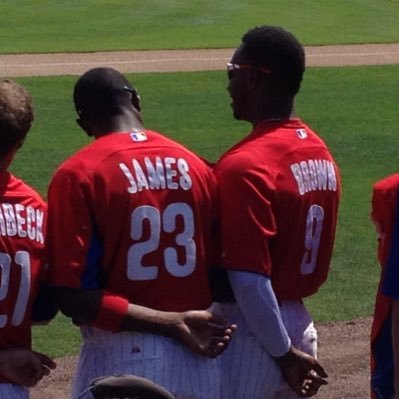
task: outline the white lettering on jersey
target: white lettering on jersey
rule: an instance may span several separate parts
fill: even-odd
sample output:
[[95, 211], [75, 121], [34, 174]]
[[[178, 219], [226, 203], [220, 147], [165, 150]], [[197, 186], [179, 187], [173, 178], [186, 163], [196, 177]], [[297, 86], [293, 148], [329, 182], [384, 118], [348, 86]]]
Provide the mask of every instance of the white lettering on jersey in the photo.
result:
[[141, 167], [140, 163], [135, 159], [133, 159], [132, 162], [134, 168], [137, 181], [137, 185], [138, 191], [142, 191], [144, 189], [149, 189], [149, 185], [147, 179], [143, 170]]
[[156, 157], [155, 166], [149, 158], [145, 157], [144, 159], [146, 167], [148, 173], [148, 177], [150, 189], [165, 189], [166, 185], [165, 178], [164, 167], [162, 161], [160, 157]]
[[128, 180], [130, 185], [127, 190], [128, 190], [129, 193], [136, 193], [137, 191], [137, 185], [129, 169], [124, 163], [120, 163], [119, 166], [122, 171]]
[[190, 175], [188, 162], [184, 158], [164, 157], [166, 158], [156, 157], [152, 159], [145, 157], [144, 162], [136, 159], [132, 159], [132, 166], [130, 167], [124, 163], [120, 163], [119, 167], [128, 181], [129, 185], [127, 191], [132, 194], [145, 190], [154, 190], [165, 189], [175, 190], [179, 189], [188, 190], [192, 187], [192, 180]]
[[303, 195], [308, 192], [317, 190], [328, 191], [337, 191], [337, 180], [335, 168], [333, 162], [324, 159], [322, 160], [315, 160], [309, 159], [291, 165], [291, 170], [297, 184], [299, 194]]
[[188, 172], [189, 172], [189, 167], [186, 160], [182, 158], [179, 158], [177, 162], [177, 167], [179, 171], [181, 174], [181, 176], [179, 180], [180, 185], [184, 190], [188, 190], [190, 189], [192, 185], [192, 181], [190, 176]]
[[163, 160], [165, 161], [166, 171], [166, 177], [167, 185], [168, 189], [177, 189], [179, 188], [178, 184], [173, 179], [177, 176], [177, 172], [174, 168], [174, 164], [176, 164], [176, 159], [171, 157], [167, 157]]
[[16, 204], [2, 203], [0, 206], [0, 235], [12, 237], [16, 236], [24, 238], [27, 237], [40, 243], [44, 244], [43, 228], [44, 216], [44, 212], [31, 206], [26, 207], [22, 204]]
[[[194, 213], [192, 209], [187, 203], [170, 203], [162, 214], [157, 208], [147, 205], [138, 207], [132, 212], [131, 219], [131, 237], [134, 242], [130, 247], [127, 256], [127, 277], [131, 280], [139, 281], [152, 280], [158, 278], [160, 267], [164, 266], [168, 273], [175, 277], [183, 278], [192, 274], [195, 270], [197, 262], [197, 247], [194, 239], [195, 233]], [[164, 233], [175, 235], [175, 243], [168, 247], [163, 249], [160, 245], [162, 241], [161, 238]], [[161, 264], [148, 265], [143, 263], [143, 257], [154, 252], [157, 253], [157, 258]], [[178, 254], [179, 251], [184, 251], [185, 254], [183, 263]], [[145, 225], [149, 225], [149, 234], [145, 233]], [[177, 220], [182, 220], [182, 227], [178, 226]]]
[[27, 251], [17, 251], [13, 260], [9, 254], [0, 252], [0, 301], [4, 300], [10, 295], [9, 291], [11, 275], [11, 270], [18, 266], [20, 267], [20, 280], [13, 280], [11, 283], [14, 289], [18, 288], [18, 292], [15, 304], [14, 309], [9, 309], [9, 314], [0, 314], [0, 328], [4, 328], [8, 323], [14, 326], [18, 326], [22, 324], [25, 318], [27, 307], [29, 300], [31, 288], [31, 271], [30, 256]]

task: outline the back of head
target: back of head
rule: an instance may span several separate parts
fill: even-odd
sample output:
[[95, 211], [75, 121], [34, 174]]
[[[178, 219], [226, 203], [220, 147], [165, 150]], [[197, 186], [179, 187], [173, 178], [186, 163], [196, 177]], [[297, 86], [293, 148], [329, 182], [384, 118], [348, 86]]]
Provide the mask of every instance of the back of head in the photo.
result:
[[23, 140], [31, 127], [34, 119], [34, 114], [33, 110], [32, 99], [28, 92], [24, 88], [13, 81], [5, 79], [0, 81], [0, 156], [6, 154], [15, 147], [18, 141]]
[[293, 35], [280, 27], [268, 26], [261, 26], [250, 30], [242, 37], [241, 55], [254, 65], [270, 69], [273, 76], [279, 83], [282, 89], [291, 95], [295, 95], [299, 90], [305, 68], [305, 56], [303, 47]]
[[102, 67], [92, 69], [88, 71], [80, 77], [75, 86], [73, 96], [76, 109], [79, 115], [89, 120], [105, 120], [119, 114], [124, 107], [131, 105], [131, 92], [134, 91], [129, 82], [123, 75], [114, 69]]

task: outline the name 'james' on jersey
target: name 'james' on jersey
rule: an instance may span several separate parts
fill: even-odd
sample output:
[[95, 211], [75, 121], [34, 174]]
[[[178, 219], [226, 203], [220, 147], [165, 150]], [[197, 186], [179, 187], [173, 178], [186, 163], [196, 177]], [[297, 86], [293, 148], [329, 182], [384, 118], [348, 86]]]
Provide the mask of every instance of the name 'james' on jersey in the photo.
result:
[[[207, 165], [195, 155], [183, 147], [152, 131], [143, 131], [138, 137], [136, 133], [112, 133], [97, 139], [72, 157], [56, 172], [49, 190], [49, 201], [57, 206], [50, 210], [48, 235], [51, 246], [52, 272], [52, 284], [89, 289], [105, 288], [127, 299], [133, 303], [157, 309], [175, 311], [207, 308], [211, 303], [206, 271], [212, 238], [210, 234], [214, 212], [215, 183], [213, 174]], [[73, 206], [63, 207], [64, 201], [72, 202]], [[66, 214], [65, 209], [72, 209], [73, 214]], [[60, 225], [63, 233], [59, 234]]]

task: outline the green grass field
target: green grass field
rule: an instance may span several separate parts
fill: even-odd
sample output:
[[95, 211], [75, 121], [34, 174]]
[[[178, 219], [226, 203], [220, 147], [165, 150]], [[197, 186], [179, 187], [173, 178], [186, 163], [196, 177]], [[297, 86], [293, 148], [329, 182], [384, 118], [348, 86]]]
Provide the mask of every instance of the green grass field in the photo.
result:
[[[316, 321], [346, 320], [371, 314], [378, 275], [378, 268], [375, 256], [376, 241], [373, 227], [369, 219], [371, 189], [374, 181], [386, 175], [399, 170], [398, 151], [398, 136], [399, 114], [395, 107], [399, 85], [399, 66], [381, 66], [375, 67], [331, 68], [312, 68], [307, 70], [302, 90], [297, 102], [297, 111], [329, 144], [341, 168], [343, 183], [343, 195], [336, 244], [330, 277], [319, 293], [307, 302]], [[199, 73], [145, 74], [131, 77], [142, 97], [145, 121], [147, 126], [161, 131], [185, 144], [210, 160], [216, 160], [221, 153], [249, 130], [249, 125], [234, 120], [231, 115], [226, 87], [226, 78], [223, 72], [205, 72]], [[14, 172], [33, 184], [44, 194], [51, 175], [59, 163], [88, 140], [75, 124], [71, 93], [75, 77], [48, 78], [19, 79], [32, 93], [36, 102], [37, 120], [24, 147], [18, 155], [13, 168]], [[57, 356], [76, 352], [79, 339], [76, 329], [72, 329], [64, 318], [60, 317], [47, 327], [35, 328], [35, 348]]]
[[0, 21], [1, 53], [113, 50], [120, 49], [210, 48], [215, 48], [236, 46], [242, 34], [250, 27], [263, 24], [281, 25], [294, 32], [304, 44], [368, 43], [393, 42], [399, 41], [399, 31], [396, 24], [399, 19], [399, 2], [395, 0], [323, 0], [318, 2], [311, 0], [303, 0], [299, 3], [294, 0], [217, 0], [188, 1], [182, 0], [83, 0], [5, 0], [0, 2]]
[[[14, 0], [0, 1], [0, 53], [84, 51], [131, 49], [200, 48], [235, 47], [243, 33], [252, 26], [263, 24], [280, 25], [295, 33], [304, 44], [368, 43], [399, 42], [399, 2], [395, 0], [343, 0], [301, 1], [299, 6], [295, 0], [230, 0], [191, 2], [180, 0], [68, 0]], [[317, 321], [346, 320], [371, 314], [379, 270], [375, 258], [376, 239], [369, 217], [371, 189], [374, 181], [399, 169], [397, 128], [399, 120], [397, 109], [399, 66], [308, 69], [297, 105], [298, 112], [329, 144], [341, 168], [343, 180], [343, 194], [336, 245], [330, 277], [319, 293], [307, 302]], [[216, 160], [221, 153], [249, 130], [249, 125], [232, 120], [226, 89], [226, 78], [222, 72], [196, 73], [147, 74], [134, 76], [134, 81], [142, 95], [146, 125], [177, 139], [210, 160]], [[75, 124], [71, 96], [75, 77], [46, 77], [19, 79], [31, 92], [35, 100], [36, 122], [25, 145], [18, 154], [12, 170], [33, 185], [44, 195], [52, 174], [61, 161], [89, 141]], [[59, 316], [49, 326], [34, 328], [34, 348], [54, 356], [77, 353], [79, 334], [64, 317]]]

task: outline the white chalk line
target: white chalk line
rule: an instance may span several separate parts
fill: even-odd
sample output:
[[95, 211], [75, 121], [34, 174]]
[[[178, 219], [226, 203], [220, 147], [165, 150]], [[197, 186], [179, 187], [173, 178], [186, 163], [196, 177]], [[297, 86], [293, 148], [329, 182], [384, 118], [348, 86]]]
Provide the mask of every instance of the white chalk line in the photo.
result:
[[[172, 63], [184, 61], [184, 58], [162, 58], [158, 59], [136, 60], [109, 60], [105, 61], [101, 59], [92, 59], [91, 61], [79, 62], [58, 62], [36, 63], [26, 64], [28, 63], [2, 63], [0, 60], [0, 67], [7, 68], [45, 67], [84, 66], [98, 64], [126, 65], [128, 64], [135, 65], [157, 63]], [[341, 57], [353, 58], [354, 57], [370, 57], [377, 56], [390, 57], [399, 54], [399, 51], [394, 51], [390, 52], [379, 52], [357, 53], [337, 53], [315, 54], [306, 54], [306, 58], [316, 58]], [[190, 61], [204, 62], [217, 61], [226, 61], [226, 57], [213, 57], [211, 58], [190, 58]]]
[[[94, 59], [89, 62], [68, 62], [62, 63], [58, 62], [52, 63], [40, 63], [26, 64], [28, 63], [20, 64], [2, 64], [0, 61], [0, 66], [9, 67], [15, 67], [38, 66], [44, 66], [42, 67], [51, 66], [65, 66], [92, 65], [93, 63], [112, 64], [139, 64], [171, 62], [180, 62], [184, 61], [184, 58], [179, 58], [173, 59], [167, 58], [169, 59], [163, 59], [141, 60], [128, 60], [124, 61], [120, 60], [109, 60], [105, 61], [100, 59]], [[200, 58], [196, 59], [194, 58], [190, 58], [190, 61], [198, 61], [202, 62], [209, 61], [218, 61], [227, 60], [224, 58]]]

